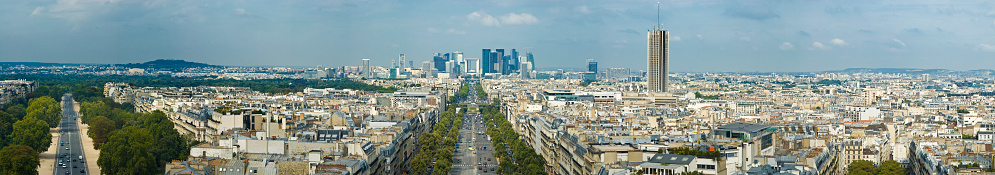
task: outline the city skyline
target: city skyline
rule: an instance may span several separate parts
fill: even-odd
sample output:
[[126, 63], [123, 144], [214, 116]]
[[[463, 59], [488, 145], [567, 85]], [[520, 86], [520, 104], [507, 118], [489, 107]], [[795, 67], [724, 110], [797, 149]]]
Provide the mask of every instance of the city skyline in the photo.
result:
[[[536, 54], [536, 69], [559, 66], [583, 68], [586, 58], [614, 61], [601, 63], [604, 68], [629, 68], [634, 71], [646, 69], [643, 30], [649, 30], [656, 22], [655, 1], [589, 2], [522, 1], [330, 2], [285, 2], [107, 1], [10, 1], [0, 4], [0, 22], [6, 23], [0, 32], [0, 60], [66, 63], [87, 63], [110, 64], [143, 62], [158, 59], [179, 59], [218, 65], [247, 66], [357, 66], [364, 57], [372, 60], [371, 65], [387, 65], [401, 53], [414, 62], [431, 60], [434, 53], [460, 51], [472, 54], [483, 48], [516, 48]], [[732, 1], [661, 1], [661, 20], [666, 30], [671, 31], [673, 72], [823, 71], [850, 68], [937, 68], [957, 70], [983, 69], [995, 62], [995, 12], [995, 3], [983, 1], [936, 2], [930, 1], [794, 2], [766, 1], [748, 4]]]

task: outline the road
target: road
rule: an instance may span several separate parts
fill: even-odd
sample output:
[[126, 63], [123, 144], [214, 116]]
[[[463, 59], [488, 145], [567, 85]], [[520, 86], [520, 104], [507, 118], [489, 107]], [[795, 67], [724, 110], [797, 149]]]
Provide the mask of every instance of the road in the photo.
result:
[[481, 114], [466, 114], [464, 120], [466, 121], [460, 131], [459, 146], [458, 151], [454, 155], [454, 162], [452, 170], [449, 174], [497, 174], [493, 171], [497, 169], [497, 160], [494, 156], [494, 152], [492, 142], [488, 140], [488, 135], [486, 134], [487, 124], [480, 123], [483, 119]]
[[[454, 154], [453, 166], [449, 174], [498, 174], [494, 171], [498, 168], [498, 163], [493, 150], [492, 142], [488, 139], [488, 135], [486, 134], [487, 128], [490, 124], [484, 123], [482, 114], [468, 114], [464, 115], [462, 127], [459, 132], [459, 146]], [[476, 93], [482, 93], [477, 91], [475, 86], [471, 88], [468, 96], [464, 103], [469, 103], [486, 102], [486, 100], [477, 98]]]
[[71, 98], [71, 94], [64, 94], [62, 102], [62, 118], [60, 122], [60, 138], [58, 143], [53, 143], [53, 146], [58, 146], [58, 150], [56, 156], [55, 166], [53, 174], [57, 175], [62, 174], [73, 175], [91, 173], [84, 170], [87, 170], [87, 166], [85, 162], [86, 158], [82, 147], [82, 143], [78, 126], [76, 123], [78, 117], [74, 111], [74, 106]]

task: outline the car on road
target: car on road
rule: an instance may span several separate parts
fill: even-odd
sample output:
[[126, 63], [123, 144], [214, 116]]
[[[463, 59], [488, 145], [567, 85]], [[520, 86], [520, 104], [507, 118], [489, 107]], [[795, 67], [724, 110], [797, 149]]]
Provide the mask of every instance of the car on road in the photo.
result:
[[65, 150], [69, 150], [69, 148], [67, 147], [65, 147]]
[[492, 167], [490, 170], [493, 171], [496, 169]]

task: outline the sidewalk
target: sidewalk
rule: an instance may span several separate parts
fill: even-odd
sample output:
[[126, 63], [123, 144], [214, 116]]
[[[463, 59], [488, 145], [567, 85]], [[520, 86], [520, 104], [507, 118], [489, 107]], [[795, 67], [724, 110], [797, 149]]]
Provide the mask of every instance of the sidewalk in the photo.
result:
[[52, 142], [48, 149], [44, 152], [39, 153], [40, 166], [36, 169], [40, 175], [52, 175], [54, 170], [54, 166], [56, 159], [55, 159], [57, 152], [58, 147], [59, 149], [59, 138], [60, 136], [59, 131], [62, 127], [58, 127], [50, 129], [50, 133], [52, 136]]
[[[77, 124], [80, 129], [80, 135], [85, 156], [88, 171], [87, 174], [100, 174], [100, 169], [97, 164], [97, 160], [99, 159], [99, 151], [94, 149], [93, 144], [93, 139], [87, 136], [89, 126], [85, 124], [81, 123], [81, 120], [76, 120]], [[74, 102], [75, 107], [73, 108], [79, 117], [79, 103]]]

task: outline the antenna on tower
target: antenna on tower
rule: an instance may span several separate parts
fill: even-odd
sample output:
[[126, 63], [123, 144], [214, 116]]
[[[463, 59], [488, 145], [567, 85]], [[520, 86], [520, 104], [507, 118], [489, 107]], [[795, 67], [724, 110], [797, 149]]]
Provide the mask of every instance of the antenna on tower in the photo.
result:
[[660, 21], [660, 1], [658, 1], [657, 10], [658, 14], [657, 15], [657, 21], [658, 23], [655, 28], [658, 29], [662, 30], [662, 25]]

